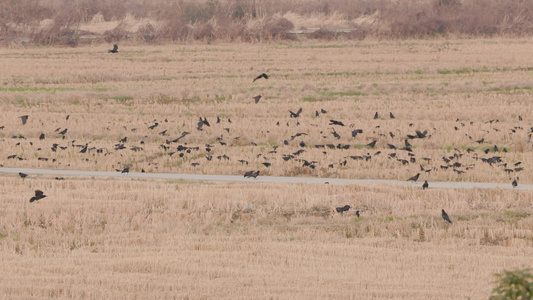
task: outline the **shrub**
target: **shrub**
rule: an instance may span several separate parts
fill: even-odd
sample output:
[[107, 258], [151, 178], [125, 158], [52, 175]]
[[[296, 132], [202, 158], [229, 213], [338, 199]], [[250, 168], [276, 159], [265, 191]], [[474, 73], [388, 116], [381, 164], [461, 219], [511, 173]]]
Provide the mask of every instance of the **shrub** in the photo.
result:
[[499, 285], [493, 289], [492, 294], [490, 300], [516, 299], [518, 300], [533, 299], [533, 275], [530, 269], [523, 269], [525, 270], [505, 271], [496, 275], [499, 279]]

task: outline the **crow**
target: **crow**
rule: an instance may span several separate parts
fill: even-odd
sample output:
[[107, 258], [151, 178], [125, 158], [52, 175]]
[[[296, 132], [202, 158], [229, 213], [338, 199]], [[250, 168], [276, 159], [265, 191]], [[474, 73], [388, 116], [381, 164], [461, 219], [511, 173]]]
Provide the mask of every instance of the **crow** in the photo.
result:
[[417, 174], [408, 179], [407, 181], [412, 181], [416, 182], [418, 179], [420, 175], [420, 173], [417, 173]]
[[113, 47], [113, 49], [112, 50], [108, 50], [108, 53], [118, 53], [118, 45], [114, 44]]
[[374, 116], [374, 119], [378, 119], [379, 117], [378, 112], [376, 112]]
[[452, 223], [452, 222], [449, 217], [448, 215], [444, 210], [443, 208], [442, 210], [442, 218], [446, 221], [450, 223]]
[[258, 103], [262, 96], [260, 95], [258, 95], [252, 98], [254, 99], [256, 104]]
[[22, 115], [24, 116], [20, 116], [21, 120], [22, 120], [22, 124], [25, 125], [27, 121], [29, 116], [27, 115]]
[[259, 171], [252, 172], [252, 173], [249, 177], [257, 178], [258, 174], [259, 176], [260, 171], [258, 170]]
[[246, 178], [247, 177], [251, 177], [251, 175], [255, 172], [253, 170], [245, 172], [244, 177]]
[[154, 123], [154, 124], [148, 127], [148, 128], [152, 130], [160, 124], [157, 122]]
[[423, 189], [425, 189], [429, 187], [428, 181], [426, 180], [422, 186]]
[[391, 111], [390, 113], [390, 118], [392, 119], [396, 118], [395, 117]]
[[46, 197], [41, 190], [35, 190], [35, 196], [31, 198], [30, 199], [30, 203], [41, 199], [45, 197]]
[[27, 174], [20, 172], [19, 171], [19, 176], [23, 179], [28, 176]]
[[119, 171], [123, 174], [125, 173], [129, 173], [130, 169], [129, 167], [125, 167], [124, 169], [120, 171], [121, 170], [116, 170]]
[[352, 133], [352, 137], [354, 138], [358, 135], [356, 134], [363, 133], [363, 130], [361, 129], [355, 129], [357, 130], [353, 130]]
[[517, 187], [518, 184], [516, 179], [514, 180], [513, 180], [512, 184], [513, 188]]
[[350, 205], [346, 205], [343, 207], [336, 207], [336, 210], [337, 212], [342, 214], [343, 212], [347, 211], [351, 208]]
[[267, 74], [263, 73], [259, 75], [253, 79], [253, 83], [254, 82], [259, 79], [264, 78], [264, 79], [268, 79], [269, 77]]
[[302, 108], [298, 108], [300, 109], [295, 113], [291, 111], [289, 111], [290, 113], [290, 117], [293, 118], [298, 118], [301, 112], [302, 112]]
[[366, 145], [367, 146], [372, 147], [370, 148], [374, 148], [376, 144], [376, 140], [374, 140], [374, 141]]
[[59, 134], [64, 135], [67, 133], [68, 129], [65, 129], [61, 131], [60, 130]]
[[357, 209], [355, 213], [357, 217], [358, 219], [360, 216], [360, 211], [358, 210]]
[[41, 133], [41, 135], [39, 137], [40, 140], [44, 140], [45, 138], [45, 137], [44, 133]]
[[331, 120], [330, 121], [329, 125], [335, 125], [344, 126], [344, 125], [341, 121]]

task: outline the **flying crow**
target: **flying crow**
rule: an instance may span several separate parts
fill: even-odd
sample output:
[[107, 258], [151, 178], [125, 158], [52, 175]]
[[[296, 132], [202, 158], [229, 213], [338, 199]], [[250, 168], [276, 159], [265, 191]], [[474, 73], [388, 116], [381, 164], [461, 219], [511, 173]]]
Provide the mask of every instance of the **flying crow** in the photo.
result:
[[254, 82], [259, 79], [264, 78], [264, 79], [268, 79], [269, 77], [267, 74], [263, 73], [254, 78], [253, 82]]
[[41, 199], [45, 197], [46, 197], [41, 190], [35, 190], [35, 196], [31, 198], [30, 197], [30, 202], [33, 202]]

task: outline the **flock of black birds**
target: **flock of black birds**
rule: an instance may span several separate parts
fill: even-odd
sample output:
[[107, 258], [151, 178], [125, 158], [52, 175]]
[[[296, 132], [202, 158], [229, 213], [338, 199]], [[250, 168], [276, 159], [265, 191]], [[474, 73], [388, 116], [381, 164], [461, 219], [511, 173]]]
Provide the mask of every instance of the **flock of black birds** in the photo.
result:
[[[387, 148], [392, 151], [386, 155], [389, 160], [396, 160], [402, 165], [406, 165], [419, 163], [420, 172], [406, 180], [417, 182], [422, 174], [427, 174], [434, 171], [451, 169], [458, 174], [462, 174], [474, 168], [474, 165], [464, 163], [460, 160], [468, 155], [474, 159], [493, 166], [500, 167], [508, 174], [522, 172], [521, 162], [517, 162], [512, 165], [504, 161], [500, 155], [482, 157], [472, 148], [467, 148], [465, 152], [454, 147], [454, 155], [441, 157], [444, 163], [439, 166], [427, 166], [432, 162], [431, 158], [423, 157], [419, 160], [414, 153], [411, 142], [420, 139], [429, 139], [436, 131], [435, 127], [432, 133], [415, 129], [414, 134], [408, 134], [403, 138], [404, 146], [398, 146], [387, 142]], [[175, 151], [171, 151], [171, 145], [178, 142], [191, 133], [186, 131], [174, 139], [167, 139], [165, 143], [159, 146], [171, 156], [177, 152], [178, 156], [183, 158], [187, 155], [200, 150], [200, 146], [190, 146], [186, 143], [177, 146]], [[299, 158], [307, 150], [299, 149], [298, 151], [280, 156], [285, 161], [294, 160], [301, 163], [302, 167], [317, 168], [318, 162]], [[328, 164], [328, 168], [333, 168], [335, 164], [345, 167], [349, 160], [360, 161], [370, 161], [374, 157], [381, 155], [383, 151], [378, 151], [373, 154], [368, 153], [364, 155], [350, 155], [340, 162]], [[333, 149], [347, 150], [354, 147], [350, 144], [332, 143], [309, 146], [319, 149], [324, 149], [323, 153], [327, 154], [326, 149], [335, 150]], [[340, 141], [342, 137], [333, 126], [342, 127], [353, 127], [353, 124], [345, 125], [344, 121], [330, 119], [331, 133], [333, 138]], [[72, 146], [81, 148], [80, 153], [94, 152], [102, 154], [107, 153], [107, 149], [89, 147], [89, 143], [77, 145], [72, 141]], [[211, 125], [206, 117], [199, 117], [196, 129], [202, 131]], [[306, 136], [310, 133], [298, 132], [282, 142], [286, 146], [297, 138]], [[495, 146], [482, 151], [486, 154], [501, 152], [507, 152], [507, 148]], [[127, 149], [127, 137], [123, 137], [115, 147], [116, 151]], [[244, 178], [257, 178], [261, 170], [251, 170], [244, 174]], [[46, 197], [41, 190], [37, 190], [29, 202], [36, 201]], [[295, 112], [289, 109], [289, 118], [298, 119], [304, 110], [300, 108]], [[473, 125], [473, 122], [465, 123], [457, 119], [457, 125], [453, 129], [458, 132], [461, 128]], [[374, 149], [379, 139], [375, 138], [363, 146], [369, 149]], [[355, 139], [358, 135], [363, 134], [363, 129], [351, 129], [351, 138]], [[262, 164], [267, 168], [273, 165], [267, 160], [274, 159], [262, 154], [258, 154], [265, 160]], [[222, 147], [228, 144], [222, 134], [215, 139]], [[270, 79], [266, 73], [261, 73], [253, 79], [252, 83], [262, 79]], [[51, 148], [54, 153], [59, 149], [64, 150], [68, 147], [54, 143]], [[68, 128], [54, 130], [64, 139], [68, 131]], [[342, 207], [337, 207], [336, 211], [342, 214], [350, 209], [349, 204]], [[130, 146], [131, 151], [143, 151], [143, 140], [140, 146]], [[131, 166], [126, 166], [121, 169], [115, 170], [124, 174], [129, 173]], [[315, 111], [315, 117], [327, 114], [327, 110], [321, 109]], [[206, 144], [204, 149], [207, 154], [211, 152], [215, 145]], [[148, 126], [148, 130], [153, 130], [161, 124], [154, 120], [154, 124]], [[509, 129], [513, 134], [524, 129], [519, 126]], [[29, 115], [20, 116], [23, 126], [27, 123]], [[219, 160], [231, 160], [226, 154], [215, 157]], [[441, 217], [448, 222], [452, 223], [443, 209]], [[118, 53], [118, 47], [116, 43], [108, 53]], [[296, 144], [301, 148], [308, 147], [302, 139]], [[252, 98], [256, 104], [263, 98], [260, 94]], [[278, 146], [274, 146], [268, 154], [277, 154]], [[430, 186], [426, 179], [421, 187], [425, 190]], [[484, 138], [473, 141], [478, 144], [486, 143]], [[12, 154], [8, 159], [17, 158], [21, 160], [25, 158]], [[513, 187], [518, 187], [517, 176], [512, 182]], [[248, 165], [248, 161], [241, 159], [237, 161], [244, 165]], [[159, 135], [168, 136], [167, 130], [162, 130]], [[399, 134], [391, 131], [388, 135], [392, 138]], [[211, 154], [204, 157], [210, 162], [213, 158]], [[389, 119], [396, 119], [393, 113], [389, 112]], [[491, 120], [486, 123], [497, 124], [499, 120]], [[40, 141], [46, 139], [43, 132], [39, 137]], [[215, 124], [219, 124], [223, 121], [218, 116]], [[379, 113], [375, 112], [373, 119], [379, 119]], [[199, 166], [200, 162], [192, 162], [191, 166]], [[528, 135], [529, 141], [533, 132], [533, 126]], [[27, 174], [19, 173], [21, 178], [26, 178]], [[407, 157], [403, 158], [399, 153], [406, 153]], [[359, 217], [361, 212], [358, 210], [354, 213]], [[37, 159], [48, 161], [44, 156]], [[225, 131], [230, 132], [230, 127], [225, 127]], [[385, 137], [383, 133], [377, 133], [378, 136]], [[231, 120], [227, 118], [227, 123], [232, 124]], [[280, 122], [276, 122], [276, 126], [280, 126]], [[56, 177], [56, 181], [64, 178]], [[469, 139], [474, 139], [466, 133]], [[253, 141], [252, 146], [258, 146]], [[381, 128], [378, 124], [375, 129]], [[300, 125], [299, 120], [295, 126]], [[500, 129], [493, 128], [496, 132]], [[519, 122], [523, 118], [519, 116]], [[409, 127], [414, 126], [410, 122]], [[323, 130], [320, 134], [326, 134]], [[377, 131], [373, 131], [374, 137]], [[70, 119], [68, 114], [66, 120]], [[130, 130], [136, 131], [136, 128]]]

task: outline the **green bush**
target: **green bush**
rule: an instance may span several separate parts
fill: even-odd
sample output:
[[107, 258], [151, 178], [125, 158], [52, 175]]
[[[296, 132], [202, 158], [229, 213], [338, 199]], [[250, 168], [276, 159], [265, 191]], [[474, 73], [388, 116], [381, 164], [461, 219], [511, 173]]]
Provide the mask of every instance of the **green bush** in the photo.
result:
[[530, 269], [523, 269], [525, 270], [505, 271], [496, 275], [499, 279], [499, 284], [492, 292], [492, 296], [488, 299], [492, 300], [509, 299], [533, 299], [533, 276]]

